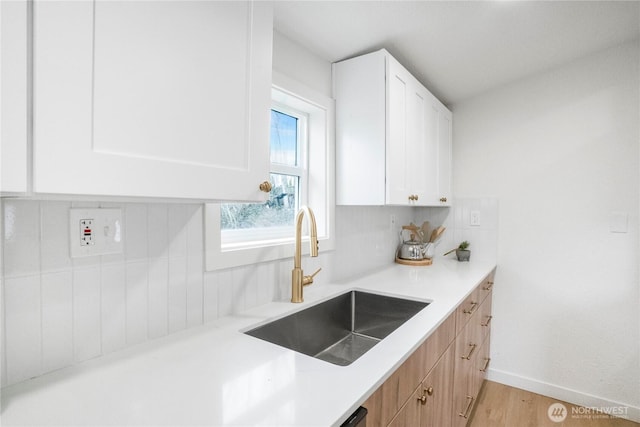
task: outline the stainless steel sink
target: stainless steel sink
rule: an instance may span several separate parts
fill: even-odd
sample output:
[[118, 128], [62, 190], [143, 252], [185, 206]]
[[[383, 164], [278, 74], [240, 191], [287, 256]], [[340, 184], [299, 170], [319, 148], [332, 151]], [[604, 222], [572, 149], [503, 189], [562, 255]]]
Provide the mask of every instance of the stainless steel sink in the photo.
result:
[[343, 366], [349, 365], [386, 337], [430, 303], [357, 291], [351, 291], [285, 317], [247, 331], [246, 334], [331, 363]]

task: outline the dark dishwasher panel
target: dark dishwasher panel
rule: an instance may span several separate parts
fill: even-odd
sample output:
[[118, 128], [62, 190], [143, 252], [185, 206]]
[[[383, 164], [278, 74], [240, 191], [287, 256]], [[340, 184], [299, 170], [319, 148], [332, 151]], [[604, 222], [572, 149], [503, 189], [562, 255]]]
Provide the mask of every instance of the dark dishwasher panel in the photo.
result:
[[363, 407], [359, 407], [340, 427], [366, 427], [366, 421], [367, 409]]

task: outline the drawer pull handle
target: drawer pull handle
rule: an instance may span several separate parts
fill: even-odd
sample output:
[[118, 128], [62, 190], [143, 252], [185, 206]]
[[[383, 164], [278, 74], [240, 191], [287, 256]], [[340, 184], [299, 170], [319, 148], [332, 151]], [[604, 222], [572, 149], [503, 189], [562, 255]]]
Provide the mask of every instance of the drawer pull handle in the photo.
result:
[[471, 348], [469, 352], [466, 356], [461, 356], [461, 358], [469, 361], [472, 355], [475, 351], [478, 345], [470, 343], [469, 346]]
[[482, 372], [486, 372], [487, 369], [490, 363], [491, 358], [485, 358], [485, 364], [483, 368], [479, 370]]
[[486, 327], [488, 327], [490, 324], [493, 316], [489, 315], [491, 316], [487, 316], [487, 318], [486, 322], [481, 324], [481, 326]]
[[486, 291], [490, 291], [492, 288], [494, 284], [494, 282], [492, 281], [488, 281], [486, 287], [485, 285], [482, 289]]
[[472, 302], [470, 308], [462, 311], [465, 314], [472, 314], [476, 309], [478, 305], [478, 303], [476, 302]]
[[460, 413], [459, 412], [459, 416], [464, 417], [466, 420], [469, 416], [472, 408], [473, 407], [474, 397], [467, 395], [466, 398], [469, 402], [465, 411]]

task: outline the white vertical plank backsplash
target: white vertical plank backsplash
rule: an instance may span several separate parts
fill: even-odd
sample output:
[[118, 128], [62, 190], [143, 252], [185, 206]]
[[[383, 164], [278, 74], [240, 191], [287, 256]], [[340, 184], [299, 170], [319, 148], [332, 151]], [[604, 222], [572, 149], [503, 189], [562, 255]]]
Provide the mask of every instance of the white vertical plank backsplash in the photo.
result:
[[146, 205], [136, 204], [132, 204], [126, 206], [123, 218], [126, 225], [126, 233], [124, 243], [125, 256], [128, 261], [147, 259], [148, 255], [148, 211]]
[[187, 323], [187, 327], [197, 326], [203, 323], [203, 279], [204, 275], [203, 256], [204, 251], [203, 234], [203, 207], [200, 205], [188, 205], [186, 208], [186, 220], [187, 256], [186, 263]]
[[[3, 312], [2, 381], [3, 387], [41, 374], [207, 322], [273, 301], [290, 300], [292, 257], [277, 261], [212, 272], [204, 272], [203, 204], [191, 204], [40, 201], [4, 199], [2, 203], [3, 234], [2, 239], [3, 264], [1, 308]], [[445, 208], [414, 209], [406, 207], [340, 207], [336, 209], [336, 251], [321, 253], [318, 258], [304, 257], [303, 267], [309, 274], [319, 267], [324, 270], [315, 278], [314, 286], [355, 277], [392, 264], [400, 225], [429, 219], [435, 226], [445, 221], [450, 229], [449, 239], [453, 240], [453, 233], [474, 232], [474, 247], [482, 247], [480, 230], [470, 229], [458, 221], [455, 228], [452, 212], [462, 217], [464, 212]], [[124, 254], [70, 259], [68, 212], [70, 207], [119, 207], [123, 210]], [[497, 208], [493, 201], [480, 200], [478, 205], [482, 212], [483, 230], [491, 230], [496, 222], [491, 215]], [[396, 216], [396, 228], [391, 228], [390, 215]], [[465, 206], [475, 202], [464, 200]]]
[[184, 256], [169, 258], [168, 293], [167, 297], [168, 303], [168, 321], [169, 333], [175, 332], [186, 328], [187, 312], [187, 302], [186, 257]]
[[40, 246], [41, 266], [41, 272], [51, 272], [71, 269], [71, 264], [69, 241], [69, 227], [68, 214], [71, 204], [68, 202], [43, 202], [41, 205], [41, 242]]
[[185, 257], [187, 254], [187, 210], [185, 205], [169, 205], [167, 218], [168, 226], [168, 233], [169, 257]]
[[6, 351], [8, 378], [8, 383], [18, 382], [40, 374], [42, 369], [41, 293], [39, 276], [29, 276], [24, 277], [5, 279], [5, 293]]
[[[0, 387], [5, 387], [7, 383], [6, 349], [5, 328], [6, 323], [5, 320], [5, 296], [4, 298], [5, 290], [4, 279], [0, 277], [0, 346], [0, 350], [1, 354], [0, 359]], [[0, 254], [0, 260], [2, 257], [0, 252]], [[0, 265], [0, 270], [2, 269]]]
[[168, 334], [168, 258], [158, 258], [149, 261], [148, 292], [149, 337], [154, 339]]
[[148, 258], [153, 258], [168, 257], [168, 213], [167, 206], [163, 204], [154, 205], [148, 205], [147, 229], [148, 253]]
[[186, 258], [186, 317], [187, 327], [199, 325], [203, 323], [203, 260], [202, 256], [191, 254]]
[[231, 270], [223, 270], [223, 271], [207, 274], [214, 274], [217, 278], [216, 288], [217, 288], [218, 307], [217, 309], [218, 317], [223, 317], [232, 313], [233, 311], [233, 288]]
[[126, 272], [124, 263], [116, 263], [112, 264], [102, 265], [101, 272], [101, 323], [102, 353], [105, 354], [126, 347]]
[[31, 275], [40, 273], [40, 203], [20, 200], [4, 203], [4, 228], [3, 243], [4, 247], [3, 254], [4, 274], [5, 278]]
[[42, 274], [41, 279], [42, 305], [42, 355], [43, 371], [47, 372], [71, 365], [74, 359], [73, 350], [73, 279], [71, 271], [58, 272]]
[[203, 294], [202, 298], [203, 306], [203, 322], [207, 323], [218, 318], [219, 313], [218, 308], [219, 299], [218, 294], [218, 272], [208, 273], [204, 275], [203, 284]]
[[137, 344], [148, 340], [148, 264], [145, 259], [144, 261], [127, 262], [126, 267], [126, 340], [127, 345]]
[[73, 271], [73, 315], [74, 337], [74, 358], [77, 363], [86, 360], [99, 356], [102, 352], [101, 305], [100, 266], [78, 269]]

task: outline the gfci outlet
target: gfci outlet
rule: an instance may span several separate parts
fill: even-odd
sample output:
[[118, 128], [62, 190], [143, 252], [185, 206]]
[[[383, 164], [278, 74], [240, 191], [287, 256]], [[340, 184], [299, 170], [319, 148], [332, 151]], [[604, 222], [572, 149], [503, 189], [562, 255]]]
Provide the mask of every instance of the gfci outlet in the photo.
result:
[[70, 252], [71, 258], [122, 253], [123, 249], [122, 210], [116, 208], [98, 209], [70, 209], [70, 213], [69, 217], [70, 223]]
[[80, 222], [80, 246], [87, 246], [96, 244], [93, 238], [93, 219], [81, 219]]

